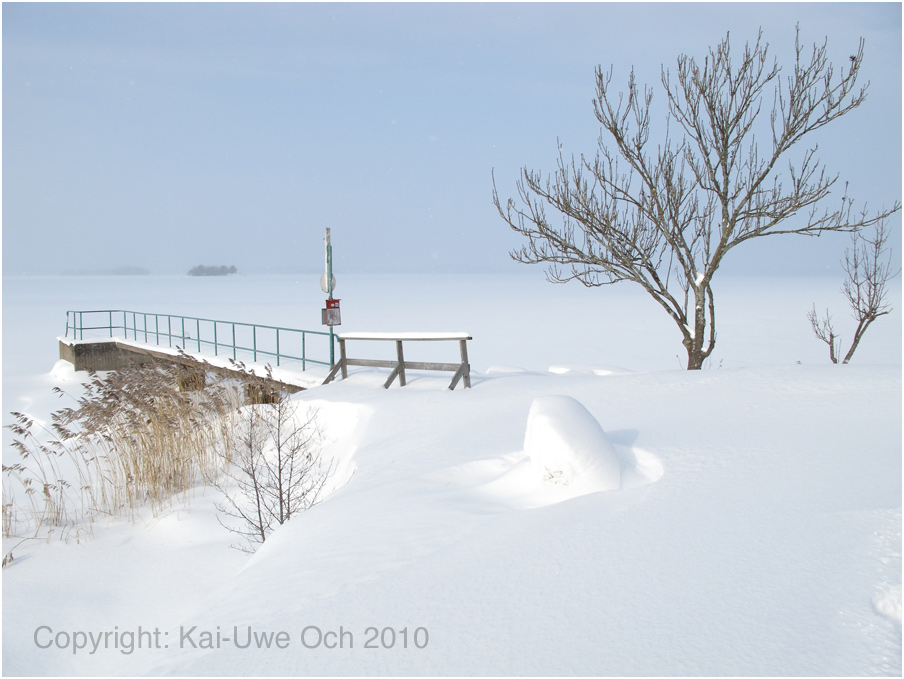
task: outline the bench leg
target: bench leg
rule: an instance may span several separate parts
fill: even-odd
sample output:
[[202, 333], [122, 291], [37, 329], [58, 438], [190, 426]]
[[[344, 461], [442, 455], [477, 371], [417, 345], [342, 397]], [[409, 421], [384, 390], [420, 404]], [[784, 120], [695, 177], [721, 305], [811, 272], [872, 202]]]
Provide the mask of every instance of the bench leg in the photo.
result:
[[399, 374], [400, 370], [400, 366], [396, 365], [391, 372], [388, 378], [384, 384], [384, 388], [387, 389], [389, 388], [391, 384]]
[[340, 347], [340, 358], [338, 362], [332, 366], [326, 378], [322, 384], [327, 384], [332, 381], [341, 369], [343, 379], [347, 379], [347, 370], [345, 344], [343, 339], [339, 339]]
[[333, 380], [336, 376], [340, 369], [344, 368], [344, 363], [341, 359], [340, 361], [332, 366], [330, 371], [322, 384], [327, 384]]
[[339, 338], [340, 350], [340, 362], [342, 373], [343, 380], [348, 377], [347, 366], [345, 340]]
[[399, 372], [400, 386], [406, 386], [406, 378], [404, 358], [403, 351], [403, 346], [402, 341], [396, 341], [397, 348], [398, 368]]
[[459, 372], [462, 374], [456, 373], [456, 377], [453, 381], [452, 390], [457, 383], [459, 377], [463, 377], [465, 389], [471, 387], [469, 360], [467, 350], [467, 340], [460, 340], [460, 352], [462, 364]]
[[[462, 364], [458, 369], [454, 375], [451, 383], [449, 387], [450, 390], [454, 390], [460, 380], [463, 376], [465, 372], [466, 366]], [[466, 381], [466, 387], [470, 386]]]

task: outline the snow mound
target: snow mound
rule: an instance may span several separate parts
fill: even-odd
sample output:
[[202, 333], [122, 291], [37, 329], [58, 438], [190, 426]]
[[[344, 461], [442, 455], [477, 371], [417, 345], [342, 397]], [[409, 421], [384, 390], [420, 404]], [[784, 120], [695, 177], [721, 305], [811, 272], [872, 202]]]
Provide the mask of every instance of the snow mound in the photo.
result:
[[896, 622], [900, 625], [902, 621], [902, 589], [900, 585], [886, 585], [880, 594], [876, 596], [873, 602], [875, 608], [878, 613], [891, 620]]
[[68, 361], [61, 359], [55, 363], [50, 373], [51, 377], [61, 382], [71, 382], [78, 381], [81, 379], [76, 374], [73, 364]]
[[586, 365], [572, 364], [557, 364], [549, 366], [548, 371], [555, 374], [578, 373], [592, 374], [599, 376], [622, 375], [631, 374], [632, 371], [623, 368], [611, 366]]
[[553, 483], [572, 487], [581, 494], [620, 489], [622, 470], [619, 456], [598, 422], [582, 404], [570, 396], [556, 395], [538, 397], [533, 402], [529, 412], [524, 445], [524, 449], [534, 466], [543, 472], [547, 480]]

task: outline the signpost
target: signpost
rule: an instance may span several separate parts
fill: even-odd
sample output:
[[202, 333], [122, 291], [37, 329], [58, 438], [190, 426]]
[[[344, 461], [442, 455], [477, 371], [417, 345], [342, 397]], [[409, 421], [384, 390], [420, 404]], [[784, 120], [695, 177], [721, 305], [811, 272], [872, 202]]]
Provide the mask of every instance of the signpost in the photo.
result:
[[330, 234], [330, 228], [325, 228], [325, 272], [320, 280], [321, 289], [328, 294], [325, 307], [322, 311], [322, 324], [330, 327], [330, 364], [334, 365], [334, 335], [333, 326], [341, 325], [339, 299], [333, 299], [333, 291], [336, 286], [336, 280], [332, 272], [332, 250]]

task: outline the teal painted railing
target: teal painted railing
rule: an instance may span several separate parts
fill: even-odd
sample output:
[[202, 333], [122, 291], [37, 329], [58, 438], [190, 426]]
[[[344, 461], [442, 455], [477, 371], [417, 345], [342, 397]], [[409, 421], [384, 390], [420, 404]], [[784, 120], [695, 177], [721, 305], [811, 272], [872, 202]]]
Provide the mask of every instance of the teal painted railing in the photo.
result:
[[[106, 337], [122, 337], [127, 340], [181, 349], [185, 352], [203, 354], [212, 352], [214, 356], [226, 356], [236, 360], [258, 362], [270, 362], [274, 359], [277, 367], [288, 361], [301, 362], [302, 370], [306, 369], [308, 363], [327, 366], [332, 366], [334, 352], [330, 333], [324, 332], [167, 314], [160, 314], [121, 310], [91, 310], [87, 311], [67, 311], [66, 337], [78, 340]], [[315, 351], [322, 358], [309, 358], [309, 339], [316, 344]]]

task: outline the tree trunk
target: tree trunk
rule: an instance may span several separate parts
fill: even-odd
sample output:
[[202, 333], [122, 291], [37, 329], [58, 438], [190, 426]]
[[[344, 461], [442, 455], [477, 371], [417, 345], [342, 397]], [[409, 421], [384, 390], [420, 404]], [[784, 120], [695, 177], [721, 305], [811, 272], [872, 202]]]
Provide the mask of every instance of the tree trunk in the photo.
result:
[[688, 358], [686, 370], [698, 370], [702, 369], [703, 363], [706, 357], [704, 355], [698, 342], [694, 341], [687, 348]]
[[707, 321], [706, 314], [706, 287], [709, 283], [705, 281], [699, 281], [694, 291], [694, 301], [695, 305], [693, 319], [693, 328], [691, 337], [686, 337], [684, 342], [688, 355], [687, 370], [698, 370], [702, 368], [704, 362], [713, 348], [709, 347], [709, 351], [704, 350], [704, 342], [706, 334]]

